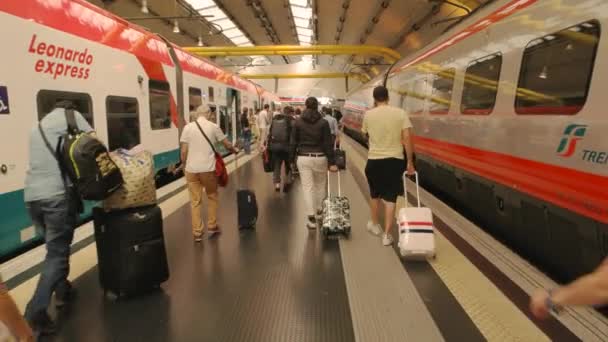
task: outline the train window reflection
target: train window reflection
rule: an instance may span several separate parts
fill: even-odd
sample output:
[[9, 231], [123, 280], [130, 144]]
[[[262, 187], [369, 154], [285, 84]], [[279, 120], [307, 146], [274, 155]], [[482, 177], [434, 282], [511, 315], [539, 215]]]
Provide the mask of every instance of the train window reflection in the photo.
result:
[[106, 100], [107, 121], [108, 129], [108, 144], [111, 151], [119, 148], [130, 149], [140, 143], [140, 135], [139, 112], [137, 99], [133, 98], [113, 96], [108, 96]]
[[189, 87], [189, 108], [190, 112], [191, 112], [197, 109], [202, 103], [202, 93], [201, 89], [192, 87]]
[[92, 105], [92, 100], [90, 95], [86, 93], [82, 93], [50, 90], [40, 90], [37, 95], [38, 119], [41, 120], [56, 107], [57, 103], [64, 101], [70, 101], [78, 112], [82, 114], [92, 128], [94, 125]]
[[515, 105], [516, 114], [553, 114], [572, 115], [578, 113], [586, 102], [600, 36], [600, 24], [594, 20], [531, 41], [525, 49], [519, 79]]
[[214, 102], [214, 88], [212, 87], [208, 87], [208, 98], [209, 102]]
[[502, 63], [502, 54], [498, 53], [477, 60], [470, 63], [466, 70], [461, 106], [461, 112], [464, 114], [488, 115], [492, 112], [495, 105], [499, 82]]
[[170, 99], [169, 84], [165, 82], [150, 80], [149, 83], [149, 93], [150, 115], [151, 128], [155, 130], [171, 128], [171, 112]]
[[426, 82], [427, 84], [425, 77], [417, 80], [410, 84], [405, 91], [406, 95], [407, 95], [406, 99], [405, 108], [410, 114], [422, 114], [425, 108], [426, 90]]
[[433, 76], [432, 90], [430, 100], [429, 112], [432, 114], [447, 114], [450, 108], [450, 104], [452, 99], [452, 93], [454, 82], [455, 68], [451, 68], [442, 70]]

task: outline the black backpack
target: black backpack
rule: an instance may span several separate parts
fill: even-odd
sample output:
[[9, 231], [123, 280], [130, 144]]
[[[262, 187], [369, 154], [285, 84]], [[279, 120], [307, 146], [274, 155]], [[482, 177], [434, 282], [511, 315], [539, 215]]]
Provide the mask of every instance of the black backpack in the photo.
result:
[[271, 128], [270, 126], [269, 146], [271, 151], [287, 151], [289, 147], [290, 135], [291, 127], [290, 118], [283, 116], [272, 119]]
[[[54, 155], [58, 162], [63, 176], [67, 176], [76, 187], [76, 191], [83, 200], [99, 201], [105, 199], [122, 186], [123, 180], [120, 170], [112, 160], [105, 146], [95, 137], [78, 129], [75, 118], [73, 109], [67, 108], [65, 112], [67, 124], [67, 133], [59, 138]], [[39, 129], [48, 148], [52, 151], [39, 123]]]

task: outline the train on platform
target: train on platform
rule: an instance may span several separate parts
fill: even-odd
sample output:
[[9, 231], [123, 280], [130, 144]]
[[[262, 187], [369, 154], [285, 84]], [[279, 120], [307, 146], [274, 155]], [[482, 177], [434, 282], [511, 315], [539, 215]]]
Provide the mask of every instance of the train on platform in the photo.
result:
[[603, 136], [608, 130], [608, 117], [605, 112], [604, 90], [608, 88], [608, 37], [602, 37], [602, 27], [608, 27], [608, 2], [592, 0], [500, 0], [490, 2], [448, 30], [433, 43], [396, 63], [375, 79], [348, 94], [343, 112], [346, 133], [364, 143], [361, 126], [365, 111], [373, 106], [372, 89], [382, 83], [390, 90], [390, 104], [407, 110], [414, 126], [416, 166], [425, 187], [458, 209], [490, 233], [559, 281], [566, 281], [592, 270], [608, 255], [608, 140]]
[[[58, 100], [70, 100], [94, 128], [98, 137], [112, 150], [141, 144], [153, 154], [158, 177], [170, 175], [167, 171], [179, 163], [179, 132], [184, 123], [189, 121], [189, 112], [204, 101], [210, 105], [216, 121], [232, 140], [237, 139], [238, 121], [235, 116], [243, 107], [260, 108], [266, 103], [280, 103], [278, 96], [249, 81], [238, 77], [207, 60], [193, 56], [164, 38], [132, 24], [83, 0], [27, 1], [0, 1], [0, 44], [2, 52], [0, 56], [0, 211], [0, 258], [6, 258], [40, 241], [40, 233], [33, 228], [23, 202], [23, 190], [28, 161], [29, 133], [39, 119], [50, 111]], [[90, 210], [94, 203], [88, 203], [82, 218], [90, 217]]]

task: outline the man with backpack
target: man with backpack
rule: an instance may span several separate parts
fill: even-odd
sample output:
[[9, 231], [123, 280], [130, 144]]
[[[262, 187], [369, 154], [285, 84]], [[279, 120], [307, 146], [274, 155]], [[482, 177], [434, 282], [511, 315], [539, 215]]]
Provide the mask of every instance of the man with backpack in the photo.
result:
[[[25, 205], [35, 228], [44, 235], [47, 252], [36, 290], [25, 311], [25, 317], [35, 332], [42, 335], [55, 333], [56, 327], [46, 311], [55, 292], [57, 306], [62, 305], [74, 295], [74, 290], [68, 280], [70, 249], [78, 217], [78, 204], [80, 200], [74, 192], [68, 190], [69, 181], [61, 170], [56, 156], [49, 150], [49, 146], [56, 148], [61, 137], [67, 134], [68, 129], [66, 113], [72, 106], [67, 102], [61, 102], [30, 131], [29, 156], [29, 167], [26, 176], [24, 194]], [[73, 114], [79, 130], [88, 133], [92, 133], [93, 129], [81, 114], [74, 110]]]
[[283, 108], [283, 113], [279, 113], [274, 116], [271, 123], [268, 138], [267, 145], [272, 155], [272, 159], [274, 163], [273, 176], [273, 181], [275, 185], [275, 191], [279, 192], [281, 188], [281, 166], [284, 165], [285, 169], [285, 185], [282, 191], [287, 192], [288, 187], [291, 182], [291, 175], [289, 155], [289, 147], [291, 131], [293, 124], [293, 120], [292, 116], [293, 112], [293, 107], [287, 106]]

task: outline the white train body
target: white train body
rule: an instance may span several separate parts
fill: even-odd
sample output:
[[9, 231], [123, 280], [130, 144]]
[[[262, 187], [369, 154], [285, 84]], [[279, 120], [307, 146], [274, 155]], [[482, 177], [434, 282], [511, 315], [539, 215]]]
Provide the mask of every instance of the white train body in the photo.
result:
[[608, 140], [603, 136], [608, 129], [608, 118], [604, 112], [605, 102], [604, 90], [608, 87], [608, 39], [602, 29], [608, 26], [608, 2], [593, 0], [499, 0], [481, 9], [471, 17], [454, 27], [428, 47], [398, 62], [384, 75], [348, 95], [345, 107], [345, 126], [350, 133], [360, 138], [360, 125], [364, 111], [373, 106], [372, 90], [375, 85], [386, 84], [391, 94], [391, 104], [407, 109], [414, 125], [417, 164], [425, 185], [455, 205], [469, 212], [483, 227], [547, 269], [561, 279], [569, 279], [596, 266], [608, 252]]
[[[218, 112], [216, 119], [232, 138], [236, 138], [237, 124], [235, 114], [242, 107], [254, 108], [279, 99], [275, 95], [208, 62], [192, 56], [175, 46], [171, 45], [182, 71], [181, 76], [167, 43], [160, 38], [82, 0], [30, 1], [0, 1], [0, 45], [2, 50], [0, 68], [0, 208], [0, 256], [10, 253], [37, 238], [23, 205], [23, 186], [29, 158], [28, 153], [30, 131], [56, 98], [71, 98], [93, 125], [98, 137], [113, 148], [122, 147], [126, 143], [140, 143], [154, 154], [156, 168], [161, 171], [179, 161], [179, 125], [189, 121], [189, 108], [197, 106], [204, 97]], [[183, 94], [178, 94], [178, 81], [183, 88]], [[181, 106], [184, 121], [178, 119]], [[178, 105], [179, 98], [183, 95], [183, 102]]]

